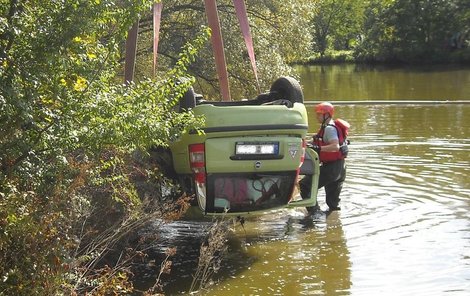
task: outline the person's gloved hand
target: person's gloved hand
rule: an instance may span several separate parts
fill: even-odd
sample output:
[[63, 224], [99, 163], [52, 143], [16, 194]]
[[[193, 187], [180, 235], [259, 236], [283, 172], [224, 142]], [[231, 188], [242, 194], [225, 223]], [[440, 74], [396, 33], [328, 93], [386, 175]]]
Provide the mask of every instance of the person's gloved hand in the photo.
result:
[[321, 149], [321, 147], [317, 145], [310, 143], [309, 144], [308, 142], [307, 147], [312, 149], [318, 154], [320, 153]]

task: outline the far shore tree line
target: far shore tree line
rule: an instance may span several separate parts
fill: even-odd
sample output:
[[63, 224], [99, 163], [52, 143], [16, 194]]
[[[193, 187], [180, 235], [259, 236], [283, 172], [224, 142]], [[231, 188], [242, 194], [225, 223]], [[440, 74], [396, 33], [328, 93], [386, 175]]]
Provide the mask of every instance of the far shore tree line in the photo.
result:
[[[68, 1], [0, 0], [0, 295], [118, 295], [134, 292], [131, 263], [151, 261], [144, 252], [159, 237], [136, 237], [137, 230], [151, 222], [165, 223], [180, 217], [186, 208], [188, 198], [165, 174], [151, 148], [168, 146], [169, 141], [187, 130], [199, 127], [204, 122], [190, 113], [177, 113], [174, 107], [189, 83], [209, 100], [218, 97], [218, 84], [202, 0], [163, 0], [163, 7], [157, 73], [152, 75], [151, 10], [154, 0], [80, 0]], [[470, 62], [469, 44], [470, 4], [467, 0], [285, 0], [246, 1], [262, 91], [281, 75], [293, 75], [292, 63], [335, 60], [413, 62]], [[254, 97], [258, 91], [231, 0], [217, 0], [231, 86], [234, 99]], [[128, 29], [140, 19], [136, 81], [124, 86], [122, 77], [124, 46]], [[156, 262], [155, 283], [144, 295], [150, 295], [161, 292], [161, 274], [171, 272], [170, 262], [175, 250], [169, 250], [165, 262]]]
[[[346, 56], [351, 61], [366, 62], [417, 63], [470, 62], [470, 2], [463, 0], [372, 0], [367, 1], [351, 0], [321, 0], [317, 2], [319, 11], [313, 18], [314, 54], [311, 60], [324, 61], [327, 55], [332, 59], [346, 60]], [[334, 55], [334, 51], [347, 51], [343, 58]]]
[[[246, 1], [257, 62], [261, 87], [266, 87], [280, 75], [293, 74], [290, 64], [299, 63], [356, 62], [367, 63], [470, 63], [470, 2], [465, 0], [284, 0]], [[173, 64], [175, 60], [175, 54], [184, 42], [196, 34], [199, 27], [206, 24], [203, 1], [197, 0], [163, 1], [158, 63], [161, 70]], [[253, 97], [257, 91], [249, 60], [231, 0], [217, 0], [231, 86], [235, 99]], [[189, 70], [197, 79], [196, 89], [202, 93], [213, 96], [218, 94], [218, 82], [216, 78], [211, 46], [207, 44], [201, 51]], [[151, 15], [142, 18], [140, 24], [140, 41], [138, 74], [149, 74], [151, 67]]]

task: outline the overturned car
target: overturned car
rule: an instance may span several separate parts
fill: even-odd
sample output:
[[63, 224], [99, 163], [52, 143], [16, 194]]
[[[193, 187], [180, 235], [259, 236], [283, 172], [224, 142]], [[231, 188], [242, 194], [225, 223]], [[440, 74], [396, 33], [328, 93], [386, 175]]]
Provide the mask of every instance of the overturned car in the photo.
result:
[[[191, 132], [184, 134], [170, 145], [174, 170], [183, 189], [189, 194], [193, 194], [201, 211], [207, 215], [234, 215], [261, 214], [267, 211], [286, 207], [311, 206], [316, 203], [319, 168], [318, 154], [305, 146], [308, 127], [307, 111], [303, 103], [303, 94], [299, 83], [291, 77], [281, 77], [274, 82], [269, 91], [249, 100], [223, 102], [205, 101], [190, 88], [180, 101], [180, 110], [192, 110], [194, 114], [205, 117], [204, 133]], [[295, 200], [296, 185], [299, 175], [313, 174], [311, 197], [304, 200]]]

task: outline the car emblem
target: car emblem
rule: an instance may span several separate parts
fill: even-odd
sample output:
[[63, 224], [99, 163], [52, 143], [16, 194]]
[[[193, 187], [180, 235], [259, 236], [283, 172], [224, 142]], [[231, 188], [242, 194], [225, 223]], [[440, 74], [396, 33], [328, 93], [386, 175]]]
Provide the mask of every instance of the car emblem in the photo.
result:
[[261, 167], [261, 162], [260, 161], [256, 161], [254, 165], [255, 169], [260, 169]]
[[292, 158], [294, 159], [298, 151], [298, 145], [296, 144], [292, 144], [292, 142], [289, 146], [288, 151]]

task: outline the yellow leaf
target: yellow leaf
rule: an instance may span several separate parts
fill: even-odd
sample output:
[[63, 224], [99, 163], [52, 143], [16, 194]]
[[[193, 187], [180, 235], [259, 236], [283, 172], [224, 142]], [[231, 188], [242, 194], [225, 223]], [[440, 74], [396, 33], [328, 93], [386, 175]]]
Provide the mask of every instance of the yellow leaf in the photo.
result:
[[93, 53], [87, 53], [87, 56], [90, 60], [95, 59], [96, 59], [97, 56]]
[[86, 88], [87, 84], [87, 80], [85, 78], [78, 76], [76, 81], [74, 85], [74, 90], [78, 91], [82, 91]]

